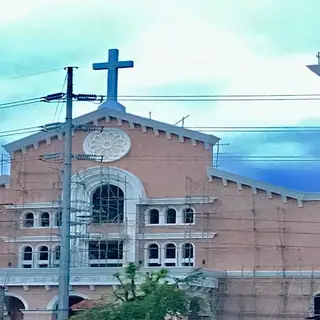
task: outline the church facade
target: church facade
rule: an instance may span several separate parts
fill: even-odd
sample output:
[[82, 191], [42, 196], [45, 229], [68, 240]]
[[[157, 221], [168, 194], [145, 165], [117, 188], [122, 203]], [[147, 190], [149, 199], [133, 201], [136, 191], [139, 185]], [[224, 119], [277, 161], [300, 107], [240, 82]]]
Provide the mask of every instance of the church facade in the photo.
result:
[[[71, 257], [70, 306], [84, 299], [95, 300], [112, 299], [112, 291], [118, 284], [113, 275], [130, 262], [136, 262], [145, 271], [166, 267], [174, 278], [184, 278], [196, 270], [204, 276], [185, 288], [191, 294], [201, 296], [205, 301], [199, 314], [204, 319], [301, 318], [320, 312], [320, 302], [317, 295], [320, 290], [320, 257], [319, 253], [320, 195], [300, 193], [246, 178], [213, 168], [213, 146], [220, 141], [217, 137], [130, 114], [115, 100], [117, 91], [110, 71], [108, 87], [108, 99], [95, 111], [74, 119], [71, 206], [71, 232], [70, 243]], [[63, 153], [63, 130], [52, 132], [40, 132], [3, 146], [11, 158], [10, 174], [0, 177], [1, 222], [0, 235], [0, 285], [5, 287], [7, 319], [55, 319], [58, 299], [58, 276], [59, 272]], [[134, 66], [127, 62], [123, 67]]]

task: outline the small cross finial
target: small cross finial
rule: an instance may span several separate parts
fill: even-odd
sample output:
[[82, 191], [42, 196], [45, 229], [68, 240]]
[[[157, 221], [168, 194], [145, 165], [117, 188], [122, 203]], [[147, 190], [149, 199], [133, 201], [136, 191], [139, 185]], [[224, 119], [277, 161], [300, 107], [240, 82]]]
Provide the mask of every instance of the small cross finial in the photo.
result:
[[108, 58], [108, 62], [98, 63], [94, 63], [93, 65], [93, 69], [96, 70], [108, 70], [108, 74], [107, 95], [107, 101], [117, 101], [118, 89], [118, 69], [121, 68], [132, 68], [134, 65], [133, 61], [119, 61], [119, 50], [117, 49], [110, 49], [109, 51]]
[[319, 50], [316, 56], [318, 59], [318, 63], [320, 66], [320, 53]]

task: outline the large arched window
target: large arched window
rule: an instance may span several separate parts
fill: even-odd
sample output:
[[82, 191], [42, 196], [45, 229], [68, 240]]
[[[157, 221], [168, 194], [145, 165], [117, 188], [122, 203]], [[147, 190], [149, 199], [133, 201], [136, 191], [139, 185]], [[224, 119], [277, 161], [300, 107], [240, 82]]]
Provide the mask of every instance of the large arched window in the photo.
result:
[[9, 294], [4, 297], [4, 305], [8, 313], [8, 318], [5, 315], [5, 319], [19, 319], [23, 319], [23, 314], [22, 310], [26, 310], [26, 306], [24, 302], [19, 298]]
[[23, 226], [27, 228], [34, 227], [34, 214], [31, 212], [24, 214]]
[[33, 251], [32, 247], [28, 246], [25, 246], [22, 252], [22, 267], [25, 268], [32, 268], [33, 264]]
[[153, 267], [157, 266], [161, 266], [160, 257], [160, 252], [158, 244], [153, 243], [148, 246], [148, 266]]
[[41, 215], [41, 227], [49, 227], [50, 225], [50, 214], [47, 212], [43, 212]]
[[105, 184], [96, 189], [92, 197], [93, 214], [92, 212], [93, 223], [123, 223], [124, 203], [124, 192], [118, 187], [114, 185], [109, 184]]

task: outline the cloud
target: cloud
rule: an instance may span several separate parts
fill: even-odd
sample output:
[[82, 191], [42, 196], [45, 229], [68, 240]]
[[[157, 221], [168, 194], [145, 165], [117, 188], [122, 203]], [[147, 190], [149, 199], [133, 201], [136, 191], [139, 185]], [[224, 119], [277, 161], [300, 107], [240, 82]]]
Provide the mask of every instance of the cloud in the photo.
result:
[[[92, 62], [105, 61], [108, 48], [116, 47], [120, 49], [120, 59], [133, 59], [136, 67], [132, 70], [120, 70], [120, 81], [119, 94], [159, 95], [176, 94], [241, 94], [300, 93], [319, 92], [320, 79], [304, 67], [315, 60], [310, 53], [313, 49], [317, 30], [305, 20], [316, 21], [316, 7], [294, 4], [286, 0], [281, 2], [274, 0], [232, 0], [216, 1], [208, 0], [162, 1], [126, 0], [112, 1], [100, 0], [64, 1], [60, 0], [52, 1], [30, 0], [26, 5], [19, 0], [13, 0], [0, 12], [0, 45], [2, 52], [0, 64], [2, 79], [22, 74], [63, 67], [70, 64], [82, 66], [75, 73], [75, 92], [80, 93], [93, 93], [104, 94], [106, 90], [106, 71], [95, 72], [91, 70]], [[187, 114], [191, 115], [184, 123], [188, 126], [250, 126], [295, 125], [310, 121], [318, 110], [318, 102], [296, 101], [250, 102], [140, 102], [126, 101], [127, 111], [145, 116], [152, 112], [152, 117], [165, 122], [174, 123]], [[231, 145], [224, 148], [231, 154], [260, 154], [264, 152], [271, 154], [306, 154], [314, 151], [316, 138], [300, 141], [297, 136], [269, 134], [245, 134], [215, 133]], [[61, 71], [34, 77], [0, 82], [0, 91], [3, 101], [17, 100], [61, 91], [65, 73]], [[52, 122], [56, 105], [43, 105], [9, 110], [3, 114], [3, 129], [29, 126]], [[228, 165], [228, 169], [249, 174], [248, 168], [257, 173], [258, 169], [256, 165], [236, 162]], [[74, 111], [75, 116], [94, 110], [97, 106], [93, 104], [76, 103]], [[303, 11], [305, 15], [298, 15]]]

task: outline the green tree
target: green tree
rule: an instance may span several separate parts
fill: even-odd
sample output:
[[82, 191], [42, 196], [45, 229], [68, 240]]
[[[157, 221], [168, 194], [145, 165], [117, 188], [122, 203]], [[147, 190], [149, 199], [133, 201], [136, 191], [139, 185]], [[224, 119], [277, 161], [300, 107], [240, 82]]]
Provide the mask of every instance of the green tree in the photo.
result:
[[78, 315], [72, 317], [72, 320], [159, 320], [163, 320], [166, 315], [183, 315], [189, 312], [190, 301], [186, 293], [176, 285], [168, 284], [168, 271], [165, 269], [145, 274], [145, 275], [140, 274], [139, 269], [135, 264], [130, 263], [123, 273], [114, 275], [119, 280], [120, 288], [114, 292], [116, 299], [115, 303], [107, 303], [102, 306], [93, 308], [83, 312]]

